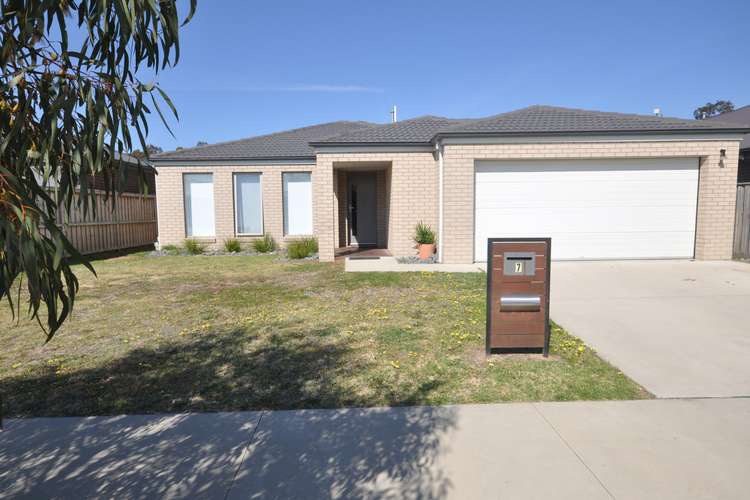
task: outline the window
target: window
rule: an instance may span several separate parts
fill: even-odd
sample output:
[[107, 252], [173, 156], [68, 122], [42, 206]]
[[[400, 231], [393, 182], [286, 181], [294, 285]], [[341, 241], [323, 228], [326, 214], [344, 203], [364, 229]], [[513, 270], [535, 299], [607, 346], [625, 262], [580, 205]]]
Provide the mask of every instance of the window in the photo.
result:
[[184, 188], [185, 208], [186, 233], [188, 237], [215, 237], [214, 208], [213, 181], [213, 174], [184, 174], [183, 179]]
[[311, 235], [313, 232], [311, 172], [288, 172], [282, 174], [283, 184], [284, 235]]
[[234, 177], [235, 201], [235, 220], [236, 234], [241, 235], [259, 235], [263, 233], [263, 216], [261, 186], [261, 174], [257, 173], [236, 173]]

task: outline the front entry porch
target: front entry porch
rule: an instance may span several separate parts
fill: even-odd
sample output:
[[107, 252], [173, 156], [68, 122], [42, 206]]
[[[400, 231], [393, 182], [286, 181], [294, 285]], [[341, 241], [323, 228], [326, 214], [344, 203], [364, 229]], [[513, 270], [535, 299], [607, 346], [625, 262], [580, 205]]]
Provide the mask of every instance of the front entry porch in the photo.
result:
[[349, 246], [347, 247], [341, 247], [336, 249], [334, 253], [336, 261], [344, 260], [348, 258], [361, 259], [373, 259], [385, 257], [391, 257], [391, 253], [385, 248], [381, 248], [362, 246]]
[[334, 184], [336, 192], [336, 248], [335, 255], [338, 256], [364, 250], [383, 250], [388, 248], [389, 209], [390, 162], [364, 162], [354, 163], [334, 164]]

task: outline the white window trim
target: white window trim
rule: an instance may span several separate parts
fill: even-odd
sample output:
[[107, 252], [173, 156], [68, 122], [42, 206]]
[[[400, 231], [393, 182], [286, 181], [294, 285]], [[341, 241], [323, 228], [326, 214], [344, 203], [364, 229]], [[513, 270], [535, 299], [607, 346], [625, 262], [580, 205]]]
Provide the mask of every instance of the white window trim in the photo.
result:
[[[234, 223], [234, 232], [236, 237], [252, 237], [263, 236], [265, 233], [265, 215], [263, 189], [263, 173], [259, 171], [238, 171], [232, 173], [233, 189], [232, 193], [233, 197]], [[237, 175], [241, 175], [243, 174], [258, 174], [259, 176], [260, 199], [261, 221], [261, 231], [258, 233], [242, 233], [238, 231], [237, 208], [237, 184], [236, 186]]]
[[311, 213], [312, 218], [311, 223], [312, 232], [308, 234], [291, 234], [287, 232], [287, 225], [285, 222], [287, 219], [287, 207], [286, 196], [284, 192], [284, 174], [294, 174], [305, 173], [310, 175], [311, 203], [311, 211], [313, 210], [314, 202], [313, 174], [312, 171], [306, 170], [301, 170], [299, 171], [293, 170], [291, 171], [282, 171], [281, 175], [282, 199], [282, 223], [283, 237], [292, 240], [298, 238], [315, 237], [315, 228], [314, 213]]
[[[186, 239], [192, 239], [200, 241], [215, 241], [216, 235], [216, 209], [215, 186], [215, 174], [211, 171], [204, 171], [192, 172], [182, 172], [182, 193], [183, 215], [184, 234]], [[214, 235], [198, 236], [192, 236], [188, 234], [188, 216], [186, 200], [185, 181], [186, 177], [192, 175], [211, 175], [212, 183], [213, 201]]]

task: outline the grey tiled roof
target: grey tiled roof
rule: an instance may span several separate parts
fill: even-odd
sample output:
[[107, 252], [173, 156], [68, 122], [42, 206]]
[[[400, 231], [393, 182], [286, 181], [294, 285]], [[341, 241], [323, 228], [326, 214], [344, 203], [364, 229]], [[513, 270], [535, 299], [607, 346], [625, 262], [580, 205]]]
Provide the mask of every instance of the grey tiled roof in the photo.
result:
[[526, 108], [464, 123], [443, 131], [444, 134], [538, 134], [561, 133], [592, 133], [701, 131], [736, 129], [736, 125], [719, 122], [661, 117], [650, 115], [641, 115], [594, 111], [546, 106], [532, 106]]
[[464, 119], [453, 119], [428, 115], [393, 123], [363, 129], [330, 137], [326, 139], [312, 142], [313, 144], [330, 145], [334, 144], [369, 143], [400, 144], [428, 143], [437, 133], [447, 130], [455, 126], [472, 121]]
[[305, 158], [314, 158], [315, 154], [309, 142], [325, 139], [327, 137], [374, 126], [364, 121], [338, 121], [233, 141], [182, 149], [159, 154], [152, 157], [153, 161], [157, 162], [161, 160], [230, 160], [290, 158], [294, 159]]
[[750, 126], [745, 123], [726, 123], [720, 120], [692, 120], [652, 116], [593, 111], [546, 106], [533, 106], [485, 118], [473, 119], [453, 119], [435, 116], [424, 116], [385, 125], [377, 125], [365, 122], [342, 121], [323, 124], [234, 141], [214, 144], [164, 153], [151, 157], [154, 162], [169, 160], [213, 160], [288, 159], [315, 158], [314, 146], [325, 146], [363, 144], [429, 144], [437, 136], [526, 135], [591, 133], [678, 132], [707, 132], [729, 130], [750, 132]]
[[526, 108], [489, 117], [476, 119], [454, 119], [432, 116], [425, 116], [392, 124], [377, 126], [335, 136], [314, 143], [319, 145], [381, 143], [385, 144], [412, 143], [428, 143], [437, 135], [505, 135], [565, 133], [588, 133], [706, 131], [736, 129], [737, 125], [716, 122], [652, 116], [593, 111], [546, 106], [531, 106]]
[[[735, 109], [737, 110], [723, 114], [707, 119], [710, 121], [720, 121], [726, 123], [731, 123], [743, 125], [750, 127], [750, 105]], [[744, 137], [744, 139], [739, 146], [742, 149], [750, 148], [750, 133]]]

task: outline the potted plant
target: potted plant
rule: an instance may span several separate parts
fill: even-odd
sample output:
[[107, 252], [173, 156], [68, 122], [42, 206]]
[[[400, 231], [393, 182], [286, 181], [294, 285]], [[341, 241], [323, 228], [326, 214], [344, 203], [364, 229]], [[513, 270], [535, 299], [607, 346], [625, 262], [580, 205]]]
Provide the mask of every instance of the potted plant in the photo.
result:
[[435, 250], [436, 235], [430, 226], [421, 221], [416, 226], [414, 240], [417, 245], [419, 252], [419, 260], [425, 260], [431, 257]]

